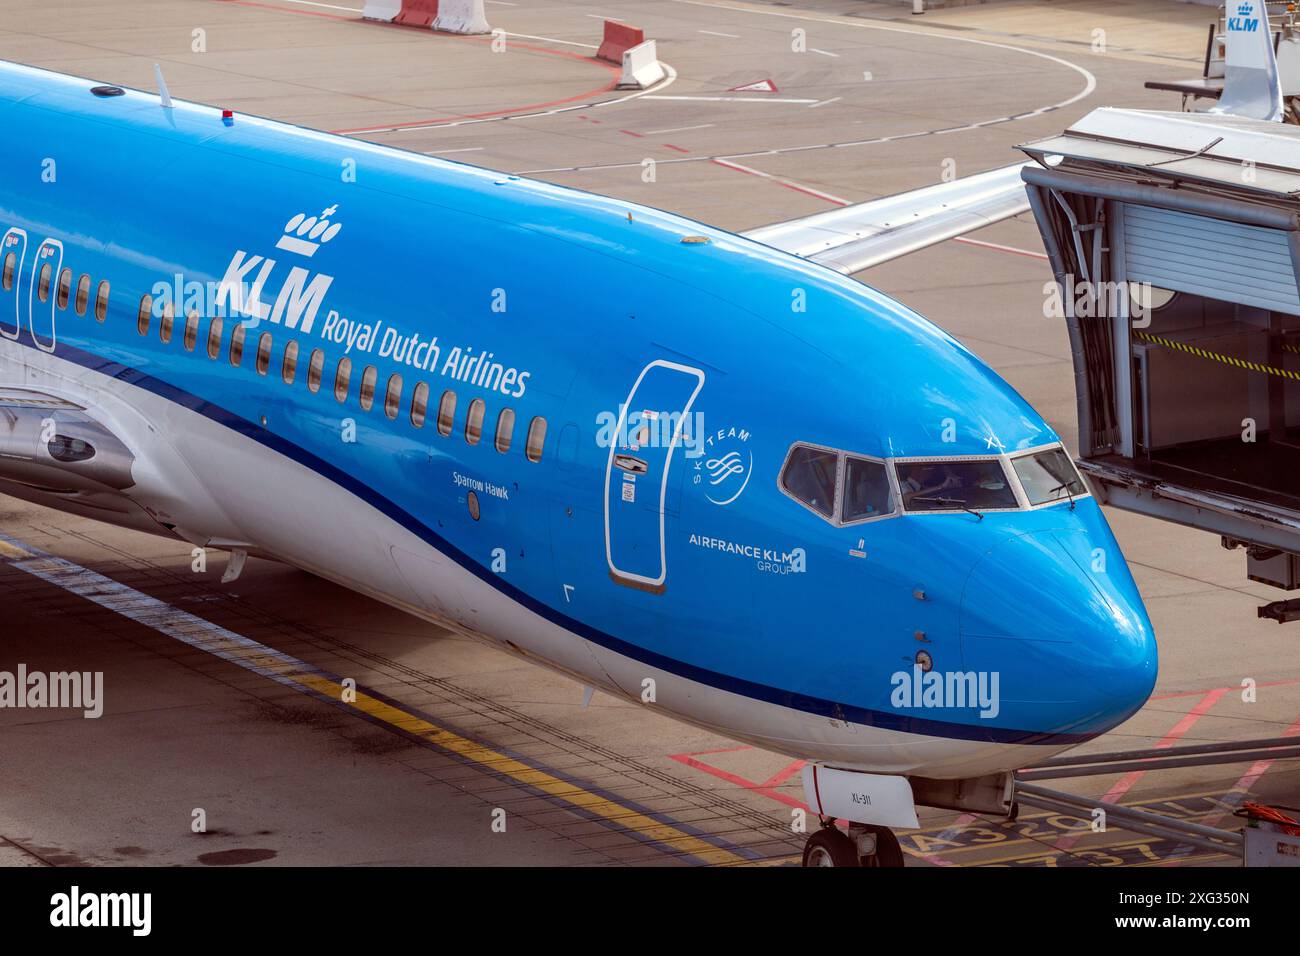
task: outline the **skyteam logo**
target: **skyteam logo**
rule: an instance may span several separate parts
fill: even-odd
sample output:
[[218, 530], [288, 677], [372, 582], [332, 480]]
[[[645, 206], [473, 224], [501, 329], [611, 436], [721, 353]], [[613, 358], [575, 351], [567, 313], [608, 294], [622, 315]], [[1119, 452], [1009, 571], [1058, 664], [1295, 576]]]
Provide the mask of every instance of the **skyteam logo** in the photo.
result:
[[707, 499], [718, 506], [726, 506], [738, 499], [747, 486], [752, 472], [753, 456], [748, 446], [751, 435], [745, 428], [730, 427], [708, 435], [704, 440], [705, 455], [695, 460], [693, 482], [703, 488]]
[[[320, 273], [313, 275], [308, 268], [294, 263], [281, 284], [273, 304], [268, 304], [266, 290], [268, 281], [276, 270], [278, 260], [240, 250], [236, 251], [217, 290], [213, 314], [227, 314], [253, 320], [251, 326], [264, 319], [310, 334], [325, 296], [334, 280], [332, 276]], [[301, 212], [288, 219], [275, 248], [307, 258], [313, 257], [322, 245], [331, 241], [339, 234], [342, 224], [331, 219], [338, 211], [337, 205], [329, 205], [317, 216]]]
[[1236, 15], [1227, 18], [1227, 29], [1232, 32], [1240, 32], [1253, 33], [1259, 30], [1260, 21], [1256, 13], [1255, 4], [1251, 2], [1240, 2], [1236, 9]]

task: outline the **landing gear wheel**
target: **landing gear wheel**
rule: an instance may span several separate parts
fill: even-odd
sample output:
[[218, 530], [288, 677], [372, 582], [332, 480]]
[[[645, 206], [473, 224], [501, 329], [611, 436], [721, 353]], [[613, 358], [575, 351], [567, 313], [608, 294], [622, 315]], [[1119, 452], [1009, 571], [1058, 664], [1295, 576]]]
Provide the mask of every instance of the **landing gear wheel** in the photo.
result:
[[807, 867], [856, 867], [860, 865], [855, 842], [834, 826], [822, 828], [808, 838], [803, 853], [802, 866]]
[[896, 837], [889, 828], [877, 826], [867, 826], [867, 830], [875, 834], [876, 838], [876, 850], [874, 854], [860, 858], [859, 865], [863, 867], [904, 867], [904, 858], [900, 845]]

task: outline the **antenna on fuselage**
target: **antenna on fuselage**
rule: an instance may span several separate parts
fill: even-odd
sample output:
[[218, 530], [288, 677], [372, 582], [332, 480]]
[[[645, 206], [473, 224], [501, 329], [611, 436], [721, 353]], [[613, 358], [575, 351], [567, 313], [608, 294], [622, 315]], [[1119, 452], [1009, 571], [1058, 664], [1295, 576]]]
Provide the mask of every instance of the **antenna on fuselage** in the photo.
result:
[[173, 104], [159, 63], [154, 63], [154, 69], [162, 107], [166, 109], [173, 109]]

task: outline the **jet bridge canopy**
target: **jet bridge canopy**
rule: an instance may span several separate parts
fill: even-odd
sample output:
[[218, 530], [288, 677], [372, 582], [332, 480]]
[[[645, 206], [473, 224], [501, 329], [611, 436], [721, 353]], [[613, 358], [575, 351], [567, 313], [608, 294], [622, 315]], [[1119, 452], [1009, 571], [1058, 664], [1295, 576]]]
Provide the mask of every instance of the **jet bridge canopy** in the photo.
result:
[[1103, 501], [1221, 534], [1226, 545], [1248, 547], [1250, 577], [1288, 589], [1300, 587], [1300, 508], [1300, 127], [1227, 116], [1098, 108], [1059, 135], [1020, 147], [1038, 164], [1026, 166], [1022, 177], [1057, 280], [1060, 311], [1069, 331], [1075, 368], [1081, 465]]

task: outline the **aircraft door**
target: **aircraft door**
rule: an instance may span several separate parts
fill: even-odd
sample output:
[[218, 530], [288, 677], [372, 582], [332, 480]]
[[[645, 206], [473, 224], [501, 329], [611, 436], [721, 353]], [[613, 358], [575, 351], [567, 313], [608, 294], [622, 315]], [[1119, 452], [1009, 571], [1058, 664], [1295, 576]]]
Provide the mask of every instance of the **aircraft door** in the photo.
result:
[[663, 360], [653, 361], [642, 370], [619, 412], [617, 426], [612, 435], [605, 479], [605, 532], [606, 554], [611, 577], [620, 584], [658, 593], [664, 590], [666, 578], [665, 507], [671, 463], [693, 404], [705, 380], [703, 370]]
[[59, 274], [62, 267], [63, 247], [60, 241], [47, 238], [38, 249], [28, 281], [29, 289], [27, 294], [29, 323], [33, 340], [38, 347], [49, 353], [55, 350], [55, 331], [57, 288]]
[[21, 323], [20, 294], [24, 275], [27, 234], [23, 229], [10, 228], [0, 243], [0, 269], [2, 273], [0, 280], [0, 334], [10, 339], [18, 339]]

